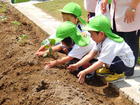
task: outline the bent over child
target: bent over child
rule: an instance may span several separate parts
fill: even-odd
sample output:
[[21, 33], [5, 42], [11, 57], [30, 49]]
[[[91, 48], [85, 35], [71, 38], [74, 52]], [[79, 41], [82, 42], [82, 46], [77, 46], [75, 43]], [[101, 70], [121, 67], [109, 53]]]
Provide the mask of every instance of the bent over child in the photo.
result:
[[70, 52], [68, 52], [68, 55], [64, 57], [63, 57], [60, 59], [58, 59], [54, 61], [52, 61], [46, 64], [45, 68], [47, 69], [54, 66], [61, 64], [64, 64], [74, 59], [78, 59], [78, 60], [80, 59], [89, 52], [90, 52], [90, 51], [93, 47], [94, 45], [95, 47], [95, 42], [91, 40], [93, 39], [90, 38], [90, 36], [82, 36], [80, 32], [77, 30], [76, 25], [71, 22], [67, 21], [63, 23], [57, 28], [56, 35], [56, 39], [55, 37], [56, 42], [59, 42], [67, 38], [71, 38], [71, 39], [74, 43], [71, 48]]
[[[82, 25], [86, 24], [86, 22], [80, 17], [82, 14], [82, 10], [80, 6], [81, 5], [76, 4], [78, 3], [71, 2], [67, 4], [62, 8], [64, 9], [60, 9], [60, 11], [62, 15], [63, 22], [68, 21], [70, 21], [76, 25], [78, 30], [81, 32], [82, 32]], [[37, 56], [42, 56], [45, 52], [46, 48], [44, 47], [49, 44], [48, 41], [49, 43], [48, 39], [52, 39], [56, 37], [56, 35], [51, 35], [51, 36], [43, 41], [42, 42], [41, 46], [36, 53]]]

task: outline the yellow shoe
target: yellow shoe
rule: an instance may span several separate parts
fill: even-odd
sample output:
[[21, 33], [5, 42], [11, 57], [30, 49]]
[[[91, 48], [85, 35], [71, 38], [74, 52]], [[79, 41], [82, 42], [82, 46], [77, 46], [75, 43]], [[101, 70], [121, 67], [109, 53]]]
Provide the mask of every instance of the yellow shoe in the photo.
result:
[[108, 82], [112, 82], [118, 80], [120, 80], [125, 77], [125, 74], [124, 73], [120, 74], [116, 74], [116, 73], [113, 75], [109, 75], [106, 77], [105, 78], [106, 81]]
[[111, 74], [110, 70], [104, 67], [101, 68], [97, 70], [96, 69], [96, 74]]

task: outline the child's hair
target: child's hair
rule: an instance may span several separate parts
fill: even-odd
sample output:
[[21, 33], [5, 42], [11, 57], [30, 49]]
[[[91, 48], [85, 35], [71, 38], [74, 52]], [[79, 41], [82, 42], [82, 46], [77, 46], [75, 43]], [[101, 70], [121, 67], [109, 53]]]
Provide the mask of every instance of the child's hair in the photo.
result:
[[70, 47], [74, 45], [75, 44], [73, 40], [69, 37], [68, 37], [64, 39], [63, 38], [62, 43], [63, 43], [68, 47]]
[[78, 17], [73, 14], [61, 12], [63, 14], [68, 14], [74, 17], [75, 18], [76, 18]]

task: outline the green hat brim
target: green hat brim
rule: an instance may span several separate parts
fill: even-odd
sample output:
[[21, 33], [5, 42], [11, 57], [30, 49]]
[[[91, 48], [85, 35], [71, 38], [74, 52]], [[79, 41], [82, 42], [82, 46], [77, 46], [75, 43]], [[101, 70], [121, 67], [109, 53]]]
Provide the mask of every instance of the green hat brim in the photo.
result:
[[[108, 32], [104, 32], [108, 38], [116, 42], [120, 43], [124, 41], [124, 39], [111, 31], [111, 30], [106, 31]], [[100, 32], [98, 31], [101, 31], [95, 28], [89, 26], [91, 25], [85, 25], [87, 26], [83, 27], [83, 30], [92, 31]]]
[[65, 13], [73, 14], [74, 15], [72, 12], [66, 11], [62, 9], [61, 9], [58, 11]]
[[120, 43], [124, 41], [124, 39], [111, 31], [107, 31], [109, 32], [105, 32], [106, 36], [110, 39], [116, 42]]
[[[75, 36], [75, 34], [73, 34], [69, 36], [66, 36], [69, 37], [76, 43], [74, 44], [76, 44], [80, 46], [87, 46], [88, 45], [90, 40], [89, 36], [83, 37], [81, 33], [79, 32], [77, 32]], [[55, 39], [55, 43], [59, 43], [60, 42], [64, 39], [67, 37], [56, 37], [57, 38], [53, 38]]]
[[[85, 20], [80, 17], [78, 17], [75, 15], [79, 20], [82, 24], [87, 24]], [[72, 12], [66, 11], [62, 9], [58, 10], [63, 13], [73, 14], [74, 15]]]
[[77, 17], [82, 24], [86, 25], [87, 24], [85, 20], [80, 17]]
[[89, 36], [82, 36], [81, 32], [77, 31], [77, 35], [72, 35], [71, 37], [77, 45], [82, 46], [87, 46], [89, 44], [90, 38]]

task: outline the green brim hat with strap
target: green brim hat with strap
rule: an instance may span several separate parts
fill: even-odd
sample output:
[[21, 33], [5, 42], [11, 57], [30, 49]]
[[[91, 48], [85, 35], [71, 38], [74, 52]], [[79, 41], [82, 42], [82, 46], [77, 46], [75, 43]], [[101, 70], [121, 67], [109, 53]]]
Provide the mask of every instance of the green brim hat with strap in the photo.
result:
[[57, 43], [68, 37], [70, 37], [75, 43], [76, 44], [80, 46], [87, 46], [88, 45], [90, 40], [89, 36], [82, 36], [82, 34], [77, 30], [76, 25], [69, 21], [67, 21], [63, 23], [59, 26], [58, 27], [56, 31], [56, 38], [55, 39], [56, 43]]
[[84, 20], [80, 17], [82, 14], [82, 10], [80, 6], [81, 5], [76, 4], [78, 3], [71, 2], [67, 4], [62, 8], [64, 9], [60, 9], [61, 12], [75, 15], [79, 20], [82, 24], [86, 24], [86, 21]]
[[123, 38], [112, 32], [111, 27], [110, 21], [109, 20], [106, 16], [102, 15], [97, 15], [99, 16], [96, 16], [92, 19], [91, 19], [87, 25], [83, 28], [84, 30], [91, 31], [104, 32], [107, 37], [112, 40], [119, 43], [123, 42], [125, 40]]

